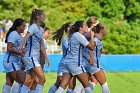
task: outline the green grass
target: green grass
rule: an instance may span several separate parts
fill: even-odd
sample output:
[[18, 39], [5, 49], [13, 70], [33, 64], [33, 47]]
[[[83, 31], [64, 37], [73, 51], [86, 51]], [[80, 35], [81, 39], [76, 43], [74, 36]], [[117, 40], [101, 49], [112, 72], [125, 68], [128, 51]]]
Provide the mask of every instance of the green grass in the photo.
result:
[[[139, 90], [140, 92], [139, 88], [140, 90], [140, 72], [106, 72], [106, 75], [108, 83], [111, 93], [140, 93]], [[46, 77], [46, 82], [45, 84], [43, 93], [47, 93], [50, 86], [54, 84], [56, 79], [56, 73], [54, 72], [50, 72], [52, 73], [45, 73]], [[2, 91], [2, 87], [5, 81], [5, 73], [0, 73], [0, 91]], [[102, 93], [102, 90], [100, 85], [98, 83], [97, 86], [95, 88], [94, 93]]]

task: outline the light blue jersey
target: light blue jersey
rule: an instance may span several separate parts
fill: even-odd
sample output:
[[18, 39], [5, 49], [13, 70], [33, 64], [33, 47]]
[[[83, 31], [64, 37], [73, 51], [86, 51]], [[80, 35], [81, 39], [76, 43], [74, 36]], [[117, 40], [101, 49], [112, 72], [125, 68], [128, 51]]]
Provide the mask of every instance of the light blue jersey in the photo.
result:
[[40, 50], [41, 44], [41, 39], [43, 39], [44, 29], [42, 27], [38, 27], [37, 24], [32, 24], [28, 29], [28, 31], [31, 35], [28, 40], [27, 43], [27, 49], [25, 54], [24, 59], [26, 63], [26, 70], [29, 70], [37, 66], [40, 66], [40, 54], [41, 48]]
[[95, 37], [94, 42], [95, 40], [96, 45], [94, 49], [94, 58], [95, 62], [94, 62], [96, 66], [97, 63], [97, 67], [100, 68], [100, 60], [101, 52], [103, 48], [103, 46], [102, 41]]
[[[66, 57], [64, 63], [65, 61], [66, 66], [62, 69], [66, 69], [62, 71], [65, 73], [70, 73], [74, 75], [80, 74], [86, 71], [85, 70], [83, 67], [82, 60], [82, 47], [86, 47], [89, 43], [83, 35], [78, 32], [75, 32], [71, 37], [68, 44], [68, 49]], [[67, 72], [66, 70], [67, 68]]]
[[[85, 62], [85, 64], [86, 70], [92, 74], [94, 74], [100, 70], [102, 68], [100, 64], [100, 60], [101, 52], [103, 48], [103, 45], [101, 40], [99, 40], [96, 36], [94, 39], [95, 45], [93, 53], [94, 53], [94, 64], [92, 67], [88, 62], [88, 61], [83, 58], [83, 62]], [[87, 48], [85, 48], [84, 47], [83, 52], [89, 59], [90, 57], [90, 56], [89, 52]]]
[[[20, 64], [21, 60], [21, 59], [20, 55], [12, 53], [8, 51], [6, 51], [3, 62], [4, 67], [7, 73], [8, 72], [15, 71], [20, 69], [18, 64]], [[18, 50], [18, 48], [22, 40], [22, 36], [21, 35], [16, 32], [18, 31], [12, 31], [9, 35], [7, 41], [8, 44], [9, 42], [13, 43], [13, 47], [17, 52]]]
[[27, 49], [25, 55], [25, 57], [36, 57], [39, 62], [40, 60], [40, 49], [41, 39], [43, 39], [44, 29], [42, 27], [38, 27], [37, 24], [33, 24], [29, 27], [28, 31], [31, 35], [27, 42]]
[[63, 55], [59, 64], [57, 72], [58, 76], [62, 76], [63, 75], [62, 71], [63, 63], [64, 65], [64, 60], [66, 56], [68, 47], [68, 40], [67, 36], [63, 36], [62, 41], [62, 47]]
[[72, 63], [73, 65], [80, 66], [82, 63], [82, 46], [85, 47], [89, 44], [89, 43], [83, 35], [78, 32], [75, 32], [70, 39], [68, 46], [69, 46], [68, 49], [68, 51], [66, 57], [67, 60], [66, 61], [68, 64], [69, 62]]

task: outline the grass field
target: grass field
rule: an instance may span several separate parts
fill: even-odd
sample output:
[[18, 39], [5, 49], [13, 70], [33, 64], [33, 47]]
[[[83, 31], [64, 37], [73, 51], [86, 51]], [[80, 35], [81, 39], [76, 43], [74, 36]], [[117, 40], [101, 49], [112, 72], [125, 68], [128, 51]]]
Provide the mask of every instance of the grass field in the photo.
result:
[[[140, 93], [140, 72], [106, 72], [106, 75], [108, 83], [111, 93]], [[43, 93], [48, 93], [48, 90], [51, 85], [53, 85], [56, 79], [56, 73], [54, 72], [50, 72], [52, 73], [45, 73], [46, 77], [46, 82], [44, 88]], [[0, 91], [2, 91], [2, 87], [5, 81], [5, 73], [0, 73]], [[94, 93], [102, 93], [102, 90], [99, 84], [97, 84], [97, 86], [95, 88]]]

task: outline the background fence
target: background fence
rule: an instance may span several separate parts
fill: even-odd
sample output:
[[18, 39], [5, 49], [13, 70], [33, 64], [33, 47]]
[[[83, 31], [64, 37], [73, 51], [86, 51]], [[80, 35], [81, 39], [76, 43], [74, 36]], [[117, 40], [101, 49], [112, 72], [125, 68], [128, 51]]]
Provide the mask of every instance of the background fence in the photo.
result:
[[[102, 54], [101, 59], [100, 61], [102, 66], [105, 71], [140, 71], [140, 55], [103, 55]], [[49, 59], [51, 63], [50, 67], [48, 69], [45, 63], [44, 71], [50, 71], [48, 72], [53, 71], [57, 71], [58, 65], [62, 56], [63, 55], [49, 55]], [[3, 64], [3, 60], [4, 54], [0, 54], [0, 72], [3, 72], [4, 71]]]

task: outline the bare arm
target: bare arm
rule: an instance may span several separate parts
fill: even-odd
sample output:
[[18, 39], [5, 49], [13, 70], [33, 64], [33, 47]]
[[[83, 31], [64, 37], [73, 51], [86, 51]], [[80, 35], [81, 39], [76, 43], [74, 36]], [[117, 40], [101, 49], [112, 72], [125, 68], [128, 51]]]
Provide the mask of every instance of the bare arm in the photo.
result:
[[90, 59], [89, 63], [92, 65], [94, 65], [94, 55], [93, 51], [89, 50], [88, 50], [90, 55]]
[[82, 55], [89, 63], [90, 60], [83, 52], [82, 50]]
[[45, 57], [47, 65], [50, 66], [50, 62], [49, 62], [48, 58], [45, 47], [44, 46], [44, 42], [42, 38], [41, 40], [41, 44], [40, 48], [41, 46], [41, 51]]
[[28, 39], [31, 35], [28, 31], [27, 33], [23, 39], [19, 47], [18, 48], [19, 52], [21, 48], [22, 50], [22, 48], [25, 43], [25, 41], [26, 43]]
[[91, 41], [86, 47], [91, 50], [93, 51], [95, 43], [94, 40], [94, 32], [92, 31], [90, 31], [91, 35]]
[[7, 51], [9, 51], [11, 53], [21, 55], [21, 52], [14, 49], [13, 46], [14, 44], [10, 42], [8, 42], [7, 45]]

